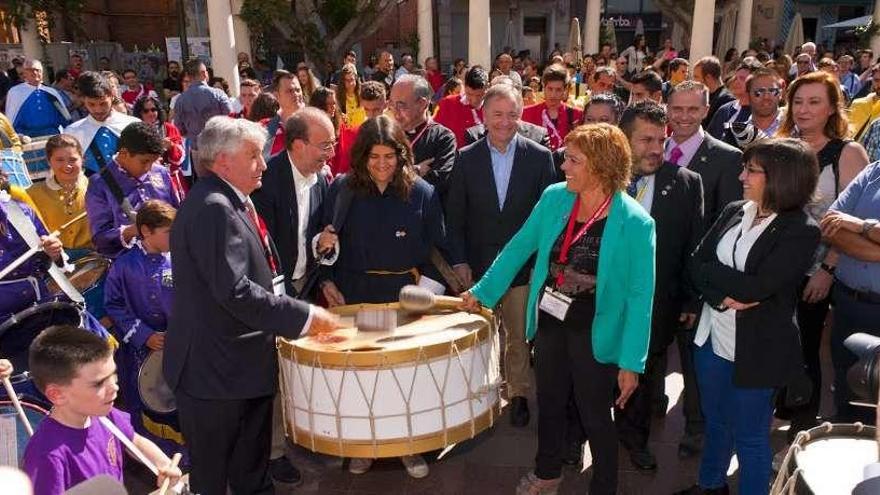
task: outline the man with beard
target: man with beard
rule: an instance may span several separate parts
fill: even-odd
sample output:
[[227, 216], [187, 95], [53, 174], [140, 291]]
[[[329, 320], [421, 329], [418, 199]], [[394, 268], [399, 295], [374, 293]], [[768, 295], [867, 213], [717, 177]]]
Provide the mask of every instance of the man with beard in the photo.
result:
[[90, 115], [68, 126], [63, 132], [71, 135], [78, 140], [83, 150], [83, 166], [85, 174], [89, 175], [99, 172], [105, 165], [110, 163], [117, 151], [119, 139], [122, 131], [130, 124], [141, 120], [113, 109], [114, 94], [109, 81], [98, 72], [84, 72], [77, 81], [77, 86], [84, 105]]
[[163, 81], [163, 92], [166, 100], [169, 100], [176, 95], [179, 94], [183, 91], [180, 64], [176, 61], [169, 61], [167, 65], [167, 72], [168, 76]]
[[390, 52], [384, 51], [380, 53], [376, 70], [372, 76], [372, 80], [380, 82], [386, 86], [386, 92], [389, 92], [394, 82], [394, 57]]
[[632, 180], [626, 191], [650, 213], [655, 222], [656, 234], [656, 277], [652, 319], [651, 340], [644, 375], [626, 408], [614, 411], [621, 442], [629, 449], [632, 465], [641, 470], [654, 470], [657, 466], [655, 457], [647, 447], [652, 413], [661, 416], [665, 414], [668, 400], [663, 393], [666, 365], [666, 354], [680, 323], [691, 327], [696, 317], [697, 296], [689, 287], [684, 277], [686, 261], [697, 245], [703, 232], [703, 207], [702, 182], [699, 174], [662, 160], [667, 122], [666, 111], [654, 101], [643, 101], [626, 109], [621, 118], [620, 126], [628, 138], [632, 151]]

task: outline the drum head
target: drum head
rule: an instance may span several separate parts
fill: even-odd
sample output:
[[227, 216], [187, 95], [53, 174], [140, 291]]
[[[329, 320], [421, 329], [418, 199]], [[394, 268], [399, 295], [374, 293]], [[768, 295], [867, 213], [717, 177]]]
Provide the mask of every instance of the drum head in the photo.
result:
[[138, 391], [142, 401], [146, 408], [153, 412], [165, 414], [176, 411], [176, 401], [173, 393], [167, 384], [162, 373], [162, 351], [154, 351], [149, 354], [140, 368], [138, 375]]
[[12, 362], [14, 369], [19, 372], [27, 371], [29, 346], [34, 339], [42, 330], [55, 325], [71, 325], [80, 327], [84, 324], [81, 310], [75, 304], [64, 302], [47, 302], [26, 309], [15, 314], [0, 325], [0, 357], [8, 359]]
[[[67, 276], [71, 283], [80, 293], [84, 293], [98, 285], [110, 266], [110, 260], [100, 255], [95, 254], [82, 257], [74, 262], [74, 271]], [[63, 292], [53, 278], [47, 281], [47, 287], [51, 294], [60, 294]]]

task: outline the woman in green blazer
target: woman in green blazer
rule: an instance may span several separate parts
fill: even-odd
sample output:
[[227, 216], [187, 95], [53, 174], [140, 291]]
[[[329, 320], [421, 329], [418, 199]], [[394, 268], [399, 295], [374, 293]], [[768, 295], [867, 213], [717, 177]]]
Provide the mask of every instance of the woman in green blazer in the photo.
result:
[[484, 276], [470, 291], [463, 294], [464, 309], [475, 310], [479, 304], [494, 308], [523, 264], [536, 254], [536, 263], [531, 279], [527, 310], [527, 338], [535, 341], [535, 369], [539, 415], [539, 440], [535, 471], [522, 479], [517, 494], [555, 494], [561, 480], [561, 467], [566, 421], [566, 405], [572, 390], [592, 451], [594, 469], [590, 494], [616, 493], [618, 437], [610, 414], [616, 384], [622, 392], [615, 402], [622, 408], [637, 385], [637, 374], [643, 372], [649, 343], [655, 268], [655, 234], [653, 220], [641, 206], [624, 192], [630, 181], [630, 149], [625, 135], [616, 127], [604, 123], [578, 127], [565, 138], [566, 158], [562, 168], [567, 183], [549, 186], [524, 225], [501, 252]]

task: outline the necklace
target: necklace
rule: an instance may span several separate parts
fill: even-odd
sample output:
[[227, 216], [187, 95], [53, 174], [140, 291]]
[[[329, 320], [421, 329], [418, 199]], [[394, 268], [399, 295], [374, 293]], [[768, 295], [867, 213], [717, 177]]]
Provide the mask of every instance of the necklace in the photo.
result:
[[74, 203], [76, 202], [78, 195], [77, 182], [69, 184], [58, 183], [62, 187], [59, 191], [59, 197], [63, 205], [64, 212], [69, 216], [74, 214]]

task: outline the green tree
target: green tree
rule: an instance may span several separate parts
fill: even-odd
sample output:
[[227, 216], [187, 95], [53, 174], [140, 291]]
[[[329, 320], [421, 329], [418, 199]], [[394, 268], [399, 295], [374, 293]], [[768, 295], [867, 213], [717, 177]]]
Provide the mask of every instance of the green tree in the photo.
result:
[[[47, 12], [46, 19], [50, 28], [60, 27], [62, 40], [70, 41], [85, 34], [82, 28], [81, 15], [86, 0], [6, 0], [5, 9], [13, 25], [19, 28], [24, 28], [29, 18], [33, 18], [34, 12]], [[56, 15], [61, 22], [61, 26], [55, 26]]]
[[303, 52], [321, 71], [327, 61], [338, 63], [353, 45], [376, 32], [382, 24], [385, 15], [403, 0], [244, 0], [241, 10], [241, 16], [254, 34], [258, 36], [279, 35], [297, 50]]

